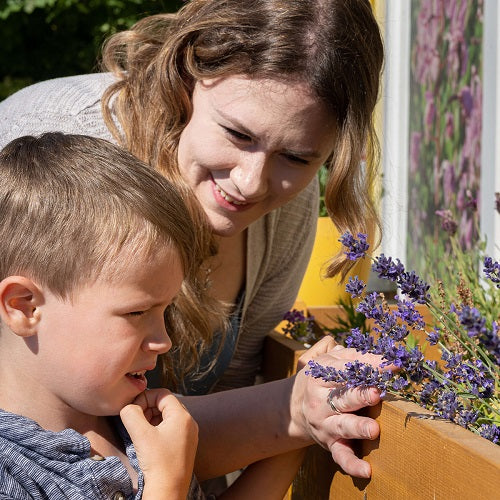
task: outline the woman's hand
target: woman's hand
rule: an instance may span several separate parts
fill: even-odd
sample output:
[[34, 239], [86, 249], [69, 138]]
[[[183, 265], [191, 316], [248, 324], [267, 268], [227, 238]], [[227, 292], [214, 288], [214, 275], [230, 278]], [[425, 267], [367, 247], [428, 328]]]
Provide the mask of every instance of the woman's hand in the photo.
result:
[[200, 441], [195, 467], [197, 476], [200, 481], [230, 472], [262, 459], [307, 446], [316, 442], [330, 451], [334, 460], [348, 474], [358, 477], [370, 477], [371, 469], [368, 463], [356, 457], [349, 443], [350, 439], [375, 439], [379, 434], [379, 426], [375, 420], [350, 413], [363, 407], [377, 404], [380, 400], [379, 390], [373, 389], [341, 391], [331, 400], [342, 414], [335, 413], [327, 401], [329, 393], [335, 385], [306, 375], [304, 366], [311, 357], [320, 363], [342, 369], [347, 362], [359, 359], [377, 366], [381, 363], [381, 357], [373, 355], [363, 356], [354, 350], [336, 346], [332, 338], [326, 338], [310, 349], [300, 360], [301, 370], [293, 377], [247, 387], [200, 396], [189, 396], [182, 399], [200, 425]]
[[[339, 345], [330, 337], [325, 337], [305, 353], [299, 360], [299, 371], [296, 376], [291, 399], [292, 434], [296, 433], [309, 435], [319, 444], [330, 451], [335, 462], [349, 475], [366, 478], [371, 476], [371, 468], [367, 462], [356, 457], [349, 441], [353, 439], [374, 439], [378, 437], [380, 430], [377, 422], [369, 417], [363, 417], [351, 413], [363, 407], [376, 405], [380, 400], [380, 392], [374, 388], [339, 391], [332, 397], [333, 406], [341, 413], [335, 412], [328, 403], [327, 399], [334, 385], [305, 375], [307, 362], [312, 359], [323, 365], [343, 369], [345, 363], [358, 359], [377, 367], [381, 362], [381, 357], [373, 355], [363, 355], [352, 349], [345, 348]], [[297, 425], [298, 429], [293, 430], [293, 425]]]
[[196, 422], [176, 397], [166, 389], [146, 390], [139, 395], [133, 403], [126, 406], [120, 412], [121, 419], [133, 442], [141, 469], [144, 473], [145, 483], [143, 498], [168, 499], [185, 499], [188, 493], [191, 480], [198, 441], [198, 427]]

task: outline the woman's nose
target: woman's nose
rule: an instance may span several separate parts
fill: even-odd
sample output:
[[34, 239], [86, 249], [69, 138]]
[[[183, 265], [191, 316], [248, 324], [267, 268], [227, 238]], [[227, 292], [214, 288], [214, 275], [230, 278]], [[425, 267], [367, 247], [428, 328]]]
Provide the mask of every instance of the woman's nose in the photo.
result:
[[270, 170], [270, 159], [264, 152], [247, 152], [240, 157], [237, 165], [232, 169], [230, 174], [231, 180], [241, 195], [248, 200], [256, 199], [266, 194], [268, 190]]

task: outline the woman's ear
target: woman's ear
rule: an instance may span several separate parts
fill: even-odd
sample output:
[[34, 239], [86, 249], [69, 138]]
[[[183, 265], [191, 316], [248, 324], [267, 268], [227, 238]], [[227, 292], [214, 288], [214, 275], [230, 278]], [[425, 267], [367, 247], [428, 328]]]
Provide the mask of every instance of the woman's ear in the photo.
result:
[[39, 308], [43, 301], [43, 294], [36, 284], [28, 278], [20, 276], [9, 276], [0, 282], [0, 317], [3, 323], [8, 326], [11, 331], [20, 336], [24, 337], [28, 337], [36, 334], [39, 321], [40, 321], [40, 310]]

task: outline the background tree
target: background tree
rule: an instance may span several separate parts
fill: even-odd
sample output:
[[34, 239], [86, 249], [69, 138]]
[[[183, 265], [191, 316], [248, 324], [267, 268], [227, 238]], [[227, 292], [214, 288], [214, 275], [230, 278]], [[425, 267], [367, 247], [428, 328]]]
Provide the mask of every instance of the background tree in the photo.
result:
[[33, 83], [51, 78], [91, 72], [96, 70], [100, 46], [108, 35], [127, 28], [146, 15], [162, 12], [174, 12], [183, 4], [182, 0], [87, 0], [83, 2], [79, 0], [2, 0], [0, 4], [0, 82], [0, 100], [22, 87]]

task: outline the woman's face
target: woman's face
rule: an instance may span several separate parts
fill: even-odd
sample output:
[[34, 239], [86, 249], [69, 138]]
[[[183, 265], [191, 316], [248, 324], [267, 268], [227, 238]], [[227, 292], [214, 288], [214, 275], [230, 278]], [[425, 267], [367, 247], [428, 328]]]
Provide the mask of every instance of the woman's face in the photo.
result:
[[196, 82], [192, 98], [193, 115], [180, 136], [178, 153], [179, 167], [182, 175], [194, 191], [208, 216], [215, 233], [221, 236], [234, 236], [265, 214], [289, 201], [308, 185], [331, 152], [335, 127], [334, 122], [321, 103], [311, 95], [306, 85], [299, 83], [287, 84], [267, 79], [250, 79], [241, 75]]

